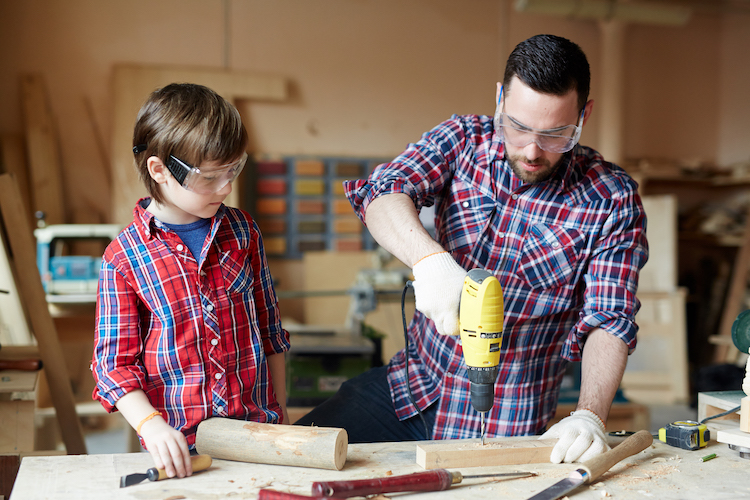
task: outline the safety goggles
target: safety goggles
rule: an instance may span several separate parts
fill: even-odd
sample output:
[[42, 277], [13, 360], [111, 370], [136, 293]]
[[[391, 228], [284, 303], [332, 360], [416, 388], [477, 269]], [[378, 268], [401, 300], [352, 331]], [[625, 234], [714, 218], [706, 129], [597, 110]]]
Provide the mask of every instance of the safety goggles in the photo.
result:
[[582, 110], [577, 125], [571, 125], [550, 129], [538, 129], [525, 125], [504, 112], [504, 101], [501, 108], [499, 97], [494, 119], [494, 125], [502, 141], [516, 148], [524, 148], [533, 142], [542, 150], [553, 153], [565, 153], [573, 149], [580, 139], [585, 110], [585, 105]]
[[248, 156], [246, 152], [240, 159], [232, 163], [216, 167], [212, 167], [203, 169], [195, 167], [184, 161], [172, 155], [170, 155], [167, 165], [169, 171], [180, 184], [185, 189], [198, 194], [212, 194], [217, 192], [230, 183], [241, 173], [246, 163]]

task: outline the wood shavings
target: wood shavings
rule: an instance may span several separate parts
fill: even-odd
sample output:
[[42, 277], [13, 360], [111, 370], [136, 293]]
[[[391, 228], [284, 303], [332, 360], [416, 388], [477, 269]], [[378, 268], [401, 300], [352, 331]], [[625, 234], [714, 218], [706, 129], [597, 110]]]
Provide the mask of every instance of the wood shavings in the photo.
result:
[[603, 487], [604, 486], [603, 483], [599, 482], [597, 482], [595, 483], [590, 485], [589, 488], [595, 490]]
[[186, 499], [186, 497], [182, 495], [178, 495], [174, 496], [171, 496], [164, 499], [165, 500], [177, 500]]
[[607, 497], [611, 497], [611, 495], [606, 490], [602, 490], [600, 493], [600, 497], [604, 498]]
[[651, 460], [651, 463], [657, 463], [666, 462], [666, 459], [663, 457], [658, 457]]
[[389, 471], [386, 471], [384, 475], [386, 476], [390, 476], [394, 474], [393, 473], [391, 470], [387, 470]]

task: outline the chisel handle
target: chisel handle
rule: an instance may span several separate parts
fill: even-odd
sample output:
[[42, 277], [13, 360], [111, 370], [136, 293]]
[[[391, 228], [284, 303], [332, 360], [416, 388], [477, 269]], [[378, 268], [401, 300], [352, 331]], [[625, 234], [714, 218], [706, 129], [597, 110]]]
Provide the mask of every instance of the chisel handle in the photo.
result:
[[[191, 457], [192, 471], [195, 472], [201, 471], [209, 468], [212, 464], [212, 460], [211, 456], [207, 455], [195, 455]], [[149, 479], [152, 481], [156, 481], [166, 479], [168, 478], [165, 469], [159, 469], [153, 468], [149, 470]], [[155, 475], [154, 479], [151, 479], [152, 475], [152, 471], [156, 471], [157, 474]]]
[[302, 495], [291, 493], [267, 489], [261, 489], [259, 492], [258, 500], [323, 500], [323, 497], [318, 497]]
[[35, 371], [39, 370], [42, 366], [42, 361], [39, 359], [26, 359], [16, 360], [4, 359], [0, 361], [0, 371], [5, 370]]
[[458, 480], [454, 482], [454, 475], [446, 469], [436, 469], [432, 470], [405, 475], [361, 480], [350, 480], [319, 482], [314, 482], [312, 486], [312, 496], [344, 498], [386, 493], [413, 491], [439, 491], [448, 489], [455, 482], [461, 482], [461, 475], [457, 476]]
[[595, 481], [617, 463], [624, 459], [642, 451], [649, 447], [653, 441], [653, 437], [651, 433], [645, 430], [641, 430], [627, 438], [614, 448], [583, 463], [579, 469], [583, 469], [587, 474], [585, 482], [590, 483]]

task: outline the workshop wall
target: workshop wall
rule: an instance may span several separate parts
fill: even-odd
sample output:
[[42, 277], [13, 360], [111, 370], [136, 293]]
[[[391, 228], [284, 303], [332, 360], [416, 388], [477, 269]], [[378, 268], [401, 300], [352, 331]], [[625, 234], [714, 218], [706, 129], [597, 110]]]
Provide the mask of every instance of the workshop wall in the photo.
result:
[[[282, 154], [317, 154], [372, 156], [395, 155], [427, 129], [454, 113], [490, 113], [493, 109], [494, 83], [499, 80], [508, 51], [519, 41], [538, 32], [551, 32], [574, 39], [588, 53], [593, 69], [593, 99], [598, 95], [601, 37], [596, 22], [515, 13], [510, 0], [410, 0], [328, 0], [312, 2], [308, 0], [176, 0], [113, 2], [90, 0], [30, 0], [22, 2], [0, 1], [0, 65], [0, 134], [21, 134], [23, 127], [18, 87], [21, 74], [41, 72], [46, 82], [60, 140], [66, 200], [71, 222], [107, 222], [109, 203], [108, 167], [112, 130], [112, 91], [109, 83], [113, 64], [125, 62], [222, 68], [282, 76], [290, 82], [292, 100], [279, 104], [252, 102], [242, 103], [255, 151]], [[696, 158], [727, 163], [749, 158], [750, 104], [743, 91], [750, 72], [750, 15], [697, 13], [685, 27], [630, 26], [627, 31], [625, 118], [625, 152], [628, 157]], [[581, 141], [596, 148], [598, 120], [595, 111]]]

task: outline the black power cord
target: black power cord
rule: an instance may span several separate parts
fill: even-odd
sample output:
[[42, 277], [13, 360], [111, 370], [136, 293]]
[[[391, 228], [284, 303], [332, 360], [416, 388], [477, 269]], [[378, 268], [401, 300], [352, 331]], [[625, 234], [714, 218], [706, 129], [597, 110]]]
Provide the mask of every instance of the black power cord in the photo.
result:
[[413, 289], [413, 285], [412, 281], [407, 281], [402, 292], [401, 301], [401, 312], [405, 343], [405, 356], [406, 378], [407, 391], [410, 401], [415, 408], [424, 426], [426, 439], [429, 440], [431, 436], [424, 416], [421, 410], [415, 401], [411, 390], [409, 374], [409, 344], [408, 331], [405, 313], [405, 298], [407, 291], [410, 287]]

